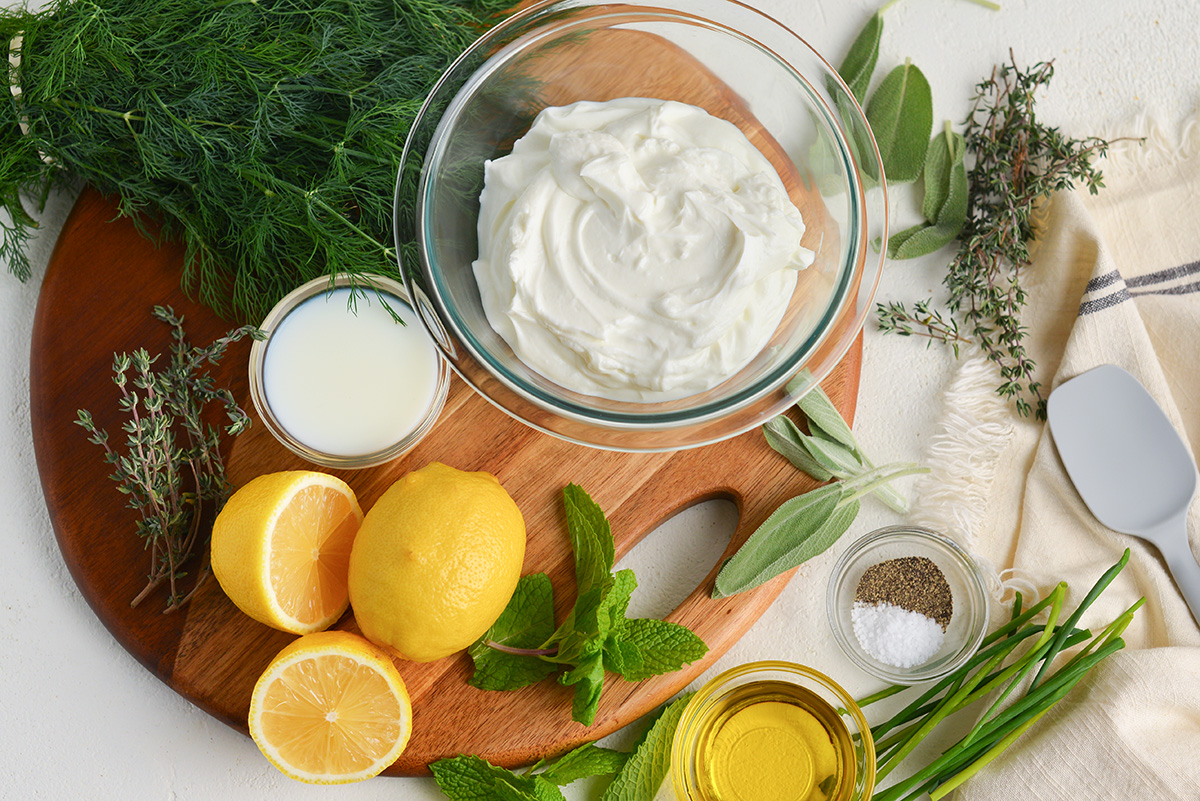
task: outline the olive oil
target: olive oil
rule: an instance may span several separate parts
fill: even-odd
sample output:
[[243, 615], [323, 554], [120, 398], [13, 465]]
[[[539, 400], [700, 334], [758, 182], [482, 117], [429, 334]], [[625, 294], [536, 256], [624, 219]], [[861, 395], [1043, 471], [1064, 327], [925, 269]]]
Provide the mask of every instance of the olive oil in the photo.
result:
[[844, 801], [852, 797], [857, 771], [853, 742], [849, 730], [833, 706], [807, 688], [784, 681], [756, 681], [733, 688], [719, 700], [697, 724], [697, 778], [702, 801]]

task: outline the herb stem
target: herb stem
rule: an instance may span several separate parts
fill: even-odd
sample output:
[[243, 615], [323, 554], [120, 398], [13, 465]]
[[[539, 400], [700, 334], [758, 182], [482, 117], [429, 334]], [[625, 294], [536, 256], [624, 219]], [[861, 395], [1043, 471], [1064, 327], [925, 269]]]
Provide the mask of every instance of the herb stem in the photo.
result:
[[514, 655], [532, 656], [543, 657], [555, 656], [558, 650], [557, 646], [535, 649], [516, 648], [499, 643], [493, 640], [486, 640], [486, 646], [503, 653]]
[[867, 495], [885, 488], [889, 490], [894, 501], [897, 497], [902, 504], [905, 500], [887, 485], [893, 480], [904, 476], [922, 473], [928, 473], [930, 469], [915, 463], [892, 463], [868, 471], [842, 481], [843, 488], [852, 492], [843, 495], [836, 507], [845, 506]]

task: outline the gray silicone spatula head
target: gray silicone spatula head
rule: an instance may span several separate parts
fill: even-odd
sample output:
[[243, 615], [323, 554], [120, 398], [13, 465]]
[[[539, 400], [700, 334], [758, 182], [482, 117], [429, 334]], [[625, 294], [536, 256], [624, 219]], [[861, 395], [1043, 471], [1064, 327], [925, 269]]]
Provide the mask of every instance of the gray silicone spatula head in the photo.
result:
[[1195, 617], [1200, 621], [1200, 570], [1188, 544], [1186, 522], [1188, 509], [1197, 490], [1197, 468], [1182, 440], [1155, 400], [1131, 374], [1113, 365], [1100, 366], [1062, 384], [1049, 396], [1047, 421], [1065, 469], [1088, 508], [1101, 523], [1116, 531], [1145, 538], [1160, 550]]

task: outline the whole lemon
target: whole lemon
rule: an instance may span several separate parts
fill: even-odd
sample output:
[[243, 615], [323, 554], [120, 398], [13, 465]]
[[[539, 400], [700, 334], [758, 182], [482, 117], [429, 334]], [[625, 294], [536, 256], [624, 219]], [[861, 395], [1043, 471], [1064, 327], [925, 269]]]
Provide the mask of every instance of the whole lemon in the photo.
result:
[[526, 542], [524, 520], [515, 502], [494, 476], [485, 472], [464, 472], [437, 462], [407, 474], [390, 487], [368, 512], [355, 538], [349, 562], [349, 602], [363, 634], [376, 644], [392, 649], [399, 657], [424, 663], [461, 651], [485, 633], [504, 610], [519, 580]]

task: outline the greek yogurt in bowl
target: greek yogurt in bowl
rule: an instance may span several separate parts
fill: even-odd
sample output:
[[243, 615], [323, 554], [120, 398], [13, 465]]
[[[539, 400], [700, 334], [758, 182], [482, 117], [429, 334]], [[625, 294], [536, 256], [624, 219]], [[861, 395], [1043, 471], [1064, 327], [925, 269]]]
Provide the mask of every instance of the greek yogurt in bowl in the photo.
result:
[[478, 224], [479, 258], [472, 264], [487, 320], [525, 364], [556, 383], [583, 394], [628, 401], [664, 401], [708, 390], [734, 375], [764, 349], [786, 311], [800, 271], [813, 264], [814, 252], [801, 245], [806, 225], [773, 166], [738, 127], [695, 106], [673, 101], [631, 97], [544, 108], [508, 155], [487, 162]]

